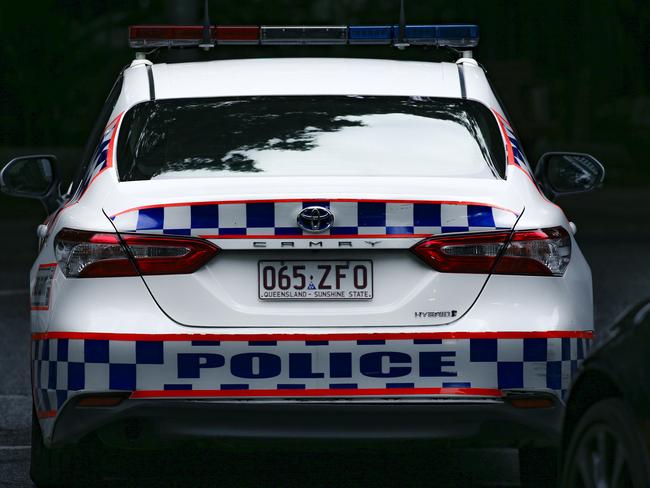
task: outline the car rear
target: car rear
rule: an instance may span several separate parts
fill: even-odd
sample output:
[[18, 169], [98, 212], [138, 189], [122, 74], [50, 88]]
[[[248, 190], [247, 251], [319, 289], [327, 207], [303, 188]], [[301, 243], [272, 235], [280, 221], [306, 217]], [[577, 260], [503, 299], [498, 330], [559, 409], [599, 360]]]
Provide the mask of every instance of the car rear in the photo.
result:
[[[183, 95], [121, 104], [108, 137], [108, 168], [52, 226], [52, 238], [43, 254], [56, 270], [35, 268], [34, 275], [48, 282], [48, 323], [33, 336], [35, 392], [48, 443], [65, 444], [96, 430], [110, 440], [115, 427], [136, 420], [138, 436], [175, 439], [213, 437], [421, 437], [519, 443], [524, 439], [550, 443], [558, 433], [561, 398], [591, 339], [589, 272], [563, 217], [529, 192], [537, 190], [522, 170], [512, 168], [508, 137], [497, 114], [484, 102], [456, 96], [412, 95], [398, 89], [392, 94], [245, 94], [209, 96], [195, 86]], [[364, 75], [352, 59], [345, 65], [357, 78]], [[169, 77], [161, 77], [162, 91], [169, 90]], [[36, 323], [44, 312], [34, 310]], [[511, 426], [506, 436], [499, 425]]]

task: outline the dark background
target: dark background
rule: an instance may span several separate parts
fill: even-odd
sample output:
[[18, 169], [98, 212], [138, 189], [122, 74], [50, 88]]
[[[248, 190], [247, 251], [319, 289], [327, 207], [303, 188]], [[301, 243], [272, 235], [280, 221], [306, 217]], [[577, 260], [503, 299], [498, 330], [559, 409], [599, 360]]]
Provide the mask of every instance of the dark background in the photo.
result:
[[[593, 270], [596, 330], [609, 326], [622, 311], [650, 294], [650, 3], [646, 0], [446, 0], [424, 1], [408, 0], [406, 20], [410, 23], [479, 23], [482, 42], [474, 53], [500, 94], [532, 164], [547, 150], [567, 150], [593, 153], [608, 169], [605, 187], [596, 193], [558, 200], [578, 229], [576, 237]], [[137, 23], [197, 23], [203, 14], [200, 0], [7, 0], [0, 3], [0, 164], [20, 154], [51, 153], [59, 157], [67, 175], [73, 170], [96, 117], [119, 71], [134, 58], [127, 44], [127, 25]], [[28, 486], [26, 473], [29, 457], [28, 270], [36, 255], [36, 226], [44, 217], [39, 202], [0, 197], [0, 467], [0, 485]], [[212, 24], [374, 24], [397, 23], [398, 0], [210, 0]], [[360, 47], [220, 47], [208, 54], [193, 50], [160, 52], [150, 57], [155, 62], [241, 57], [291, 56], [341, 56], [428, 60], [454, 60], [448, 51], [412, 49], [402, 52], [390, 48]], [[464, 485], [517, 486], [516, 458], [510, 453], [462, 453], [437, 452], [439, 461], [431, 464], [427, 456], [418, 468], [438, 482], [464, 479]], [[340, 486], [351, 480], [357, 484], [372, 475], [373, 484], [405, 484], [400, 468], [414, 474], [410, 455], [403, 466], [376, 471], [392, 458], [378, 459], [375, 471], [358, 472], [359, 463], [341, 459], [321, 462], [321, 482], [336, 470]], [[273, 465], [260, 477], [262, 485], [275, 477]]]
[[[549, 147], [590, 151], [607, 163], [610, 182], [633, 184], [649, 178], [650, 168], [647, 146], [650, 123], [650, 5], [646, 0], [521, 0], [446, 0], [424, 1], [407, 0], [408, 23], [467, 22], [480, 24], [482, 38], [476, 54], [500, 93], [533, 162]], [[20, 2], [2, 2], [0, 21], [0, 74], [1, 80], [0, 147], [51, 146], [76, 147], [83, 145], [95, 117], [118, 72], [134, 57], [127, 45], [127, 25], [134, 23], [198, 23], [202, 13], [201, 0], [27, 0]], [[373, 24], [398, 22], [398, 0], [211, 0], [211, 22], [237, 24]], [[363, 47], [306, 48], [234, 47], [218, 49], [206, 56], [192, 51], [171, 54], [177, 59], [199, 59], [209, 57], [271, 56], [286, 55], [376, 56], [420, 60], [445, 58], [445, 52]], [[152, 59], [164, 60], [170, 57], [165, 51]]]

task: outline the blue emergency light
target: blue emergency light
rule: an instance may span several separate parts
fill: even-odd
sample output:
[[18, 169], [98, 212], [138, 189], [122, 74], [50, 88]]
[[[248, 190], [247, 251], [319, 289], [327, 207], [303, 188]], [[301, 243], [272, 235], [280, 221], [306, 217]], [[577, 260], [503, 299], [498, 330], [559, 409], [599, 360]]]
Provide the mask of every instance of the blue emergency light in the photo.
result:
[[[404, 30], [404, 37], [403, 42], [410, 45], [417, 45], [462, 48], [472, 48], [478, 46], [479, 36], [479, 29], [477, 25], [463, 24], [455, 25], [405, 25]], [[398, 41], [399, 33], [399, 25], [387, 25], [385, 26], [349, 26], [348, 31], [349, 44], [384, 45], [394, 44]]]

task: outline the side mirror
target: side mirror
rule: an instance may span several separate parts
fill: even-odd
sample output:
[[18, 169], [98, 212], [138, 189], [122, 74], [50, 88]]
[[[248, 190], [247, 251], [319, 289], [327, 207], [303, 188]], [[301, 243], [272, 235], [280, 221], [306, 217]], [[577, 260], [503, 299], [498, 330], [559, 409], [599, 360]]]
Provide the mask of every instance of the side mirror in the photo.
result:
[[579, 153], [572, 153], [553, 152], [542, 155], [535, 170], [535, 175], [547, 196], [552, 199], [560, 195], [565, 195], [589, 192], [594, 190], [602, 185], [605, 175], [605, 170], [602, 164], [591, 155]]
[[43, 203], [48, 214], [55, 210], [59, 204], [59, 185], [60, 181], [58, 161], [54, 155], [35, 155], [16, 158], [10, 161], [0, 172], [0, 191], [11, 196], [38, 199]]

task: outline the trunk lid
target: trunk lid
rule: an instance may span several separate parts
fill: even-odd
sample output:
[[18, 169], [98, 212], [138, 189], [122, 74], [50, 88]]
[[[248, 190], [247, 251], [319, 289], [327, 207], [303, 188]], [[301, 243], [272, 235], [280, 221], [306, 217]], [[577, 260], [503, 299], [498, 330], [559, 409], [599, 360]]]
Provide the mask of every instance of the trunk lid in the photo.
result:
[[[192, 275], [145, 276], [145, 280], [154, 297], [165, 312], [180, 324], [211, 327], [266, 327], [442, 325], [460, 317], [473, 305], [488, 277], [484, 275], [441, 273], [434, 271], [408, 250], [426, 236], [511, 229], [524, 208], [520, 197], [506, 181], [464, 178], [304, 177], [163, 179], [119, 184], [104, 208], [119, 232], [197, 236], [211, 241], [223, 250], [210, 262]], [[332, 227], [322, 232], [309, 232], [300, 228], [296, 219], [305, 207], [325, 208], [333, 217]], [[314, 295], [322, 286], [328, 287], [329, 299]], [[365, 278], [369, 283], [357, 294], [352, 293]], [[289, 292], [280, 292], [281, 283], [290, 287]], [[274, 287], [265, 297], [263, 291], [272, 283]], [[344, 288], [345, 295], [333, 294]]]

